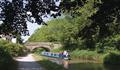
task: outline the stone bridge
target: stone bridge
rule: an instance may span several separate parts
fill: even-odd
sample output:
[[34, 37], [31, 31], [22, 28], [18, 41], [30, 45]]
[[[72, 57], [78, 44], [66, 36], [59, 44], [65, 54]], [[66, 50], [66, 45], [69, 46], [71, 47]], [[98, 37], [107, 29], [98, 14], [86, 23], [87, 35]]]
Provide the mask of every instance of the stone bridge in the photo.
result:
[[46, 42], [28, 42], [26, 43], [25, 44], [26, 48], [30, 50], [31, 51], [37, 48], [43, 48], [48, 50], [49, 51], [53, 49], [56, 49], [61, 47], [63, 46], [59, 43]]

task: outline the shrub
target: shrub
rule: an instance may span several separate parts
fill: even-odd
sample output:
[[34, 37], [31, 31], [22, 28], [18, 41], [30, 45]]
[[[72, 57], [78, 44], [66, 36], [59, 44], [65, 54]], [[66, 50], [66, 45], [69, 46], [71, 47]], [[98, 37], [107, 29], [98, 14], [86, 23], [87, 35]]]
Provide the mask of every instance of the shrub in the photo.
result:
[[6, 44], [10, 42], [0, 39], [0, 45], [5, 45]]
[[84, 60], [94, 60], [92, 61], [96, 60], [99, 60], [100, 59], [100, 55], [98, 54], [96, 53], [98, 52], [86, 50], [81, 50], [77, 49], [71, 52], [71, 57], [76, 59], [76, 58]]
[[119, 34], [115, 34], [117, 35], [109, 36], [103, 39], [96, 43], [96, 49], [98, 53], [106, 53], [116, 50], [120, 50], [120, 46], [119, 48], [120, 42], [120, 35]]
[[25, 52], [23, 50], [25, 49], [24, 46], [18, 44], [14, 44], [10, 42], [0, 39], [0, 68], [4, 66], [6, 66], [10, 64], [13, 64], [14, 62], [12, 57], [21, 55]]
[[5, 65], [11, 63], [13, 61], [12, 57], [6, 49], [1, 45], [0, 46], [0, 68]]
[[23, 50], [25, 49], [22, 45], [18, 44], [9, 43], [5, 45], [6, 50], [7, 49], [11, 56], [19, 56], [23, 54], [25, 52]]

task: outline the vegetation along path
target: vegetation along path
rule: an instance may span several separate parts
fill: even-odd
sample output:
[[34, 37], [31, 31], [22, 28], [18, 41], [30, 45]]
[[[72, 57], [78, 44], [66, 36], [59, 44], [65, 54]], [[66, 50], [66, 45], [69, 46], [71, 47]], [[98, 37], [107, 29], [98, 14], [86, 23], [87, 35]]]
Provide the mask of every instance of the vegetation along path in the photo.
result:
[[15, 59], [18, 63], [18, 70], [44, 70], [38, 62], [37, 64], [37, 61], [33, 58], [32, 54], [28, 54], [27, 56], [21, 57], [16, 57]]

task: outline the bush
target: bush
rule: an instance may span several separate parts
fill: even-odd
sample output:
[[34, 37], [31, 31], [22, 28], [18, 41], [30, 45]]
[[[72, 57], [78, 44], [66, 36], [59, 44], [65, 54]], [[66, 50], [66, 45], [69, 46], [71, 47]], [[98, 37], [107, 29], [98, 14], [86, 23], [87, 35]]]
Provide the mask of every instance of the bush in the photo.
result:
[[96, 43], [96, 49], [98, 53], [106, 53], [117, 50], [120, 50], [120, 46], [119, 48], [120, 42], [120, 35], [119, 34], [115, 34], [117, 35], [109, 36], [103, 39]]
[[24, 51], [24, 47], [23, 46], [18, 44], [14, 44], [10, 42], [0, 39], [0, 67], [6, 66], [10, 64], [13, 64], [14, 62], [12, 57], [18, 56], [23, 54], [24, 53], [23, 49]]
[[5, 65], [11, 63], [13, 61], [12, 57], [6, 49], [1, 45], [0, 46], [0, 68]]
[[0, 39], [0, 45], [4, 45], [9, 43], [10, 42]]
[[23, 45], [11, 43], [11, 42], [3, 40], [0, 39], [0, 44], [4, 49], [5, 50], [12, 56], [14, 57], [15, 56], [19, 56], [23, 54], [24, 52], [25, 54], [24, 50], [26, 49]]
[[25, 52], [23, 50], [25, 49], [22, 45], [18, 44], [9, 43], [5, 45], [6, 50], [7, 49], [11, 56], [19, 56], [23, 54]]
[[105, 65], [106, 64], [120, 64], [120, 54], [115, 52], [111, 52], [105, 56], [103, 61]]
[[97, 59], [97, 61], [100, 60], [101, 57], [100, 54], [99, 54], [96, 52], [95, 51], [83, 50], [75, 49], [77, 50], [75, 50], [71, 52], [71, 56], [73, 59], [77, 59], [88, 60], [96, 61]]

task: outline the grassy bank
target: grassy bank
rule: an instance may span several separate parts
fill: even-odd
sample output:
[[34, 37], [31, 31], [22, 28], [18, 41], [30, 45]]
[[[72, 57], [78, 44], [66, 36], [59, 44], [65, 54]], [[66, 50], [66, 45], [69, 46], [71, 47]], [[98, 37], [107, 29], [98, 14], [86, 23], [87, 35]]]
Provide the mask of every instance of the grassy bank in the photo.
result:
[[82, 50], [75, 50], [70, 53], [72, 59], [74, 60], [79, 59], [77, 60], [82, 60], [84, 62], [88, 62], [97, 63], [110, 64], [120, 64], [120, 51], [116, 50], [112, 50], [108, 52], [104, 53], [99, 53], [96, 51]]
[[[87, 62], [97, 63], [110, 64], [120, 64], [120, 52], [118, 51], [113, 51], [105, 53], [98, 53], [95, 51], [90, 51], [83, 50], [79, 51], [73, 51], [71, 54], [71, 55], [73, 59], [73, 60], [77, 58], [80, 60], [83, 60], [84, 63], [84, 61]], [[81, 53], [78, 55], [76, 54]]]
[[[111, 64], [120, 64], [120, 51], [116, 50], [105, 50], [108, 52], [100, 53], [99, 52], [94, 50], [95, 51], [87, 50], [83, 50], [75, 49], [77, 50], [69, 51], [69, 52], [71, 60], [72, 61], [78, 61], [84, 63], [98, 63]], [[52, 52], [62, 52], [65, 50], [61, 49], [55, 49], [57, 50], [52, 50]]]
[[70, 56], [71, 54], [71, 59], [76, 60], [76, 59], [82, 61], [83, 62], [87, 62], [98, 63], [102, 63], [103, 62], [103, 58], [104, 58], [106, 54], [99, 54], [95, 51], [81, 50], [75, 49], [77, 50], [71, 51]]
[[39, 62], [44, 69], [45, 67], [45, 70], [67, 70], [61, 65], [59, 65], [55, 63], [48, 60], [48, 58], [35, 54], [33, 55], [36, 60], [39, 61]]
[[[70, 59], [74, 61], [75, 60], [79, 61], [80, 62], [87, 62], [98, 63], [102, 63], [103, 61], [103, 59], [106, 54], [99, 54], [95, 51], [83, 50], [75, 49], [77, 50], [69, 51], [70, 57]], [[52, 52], [63, 52], [65, 50], [61, 48], [59, 49], [52, 50]]]

